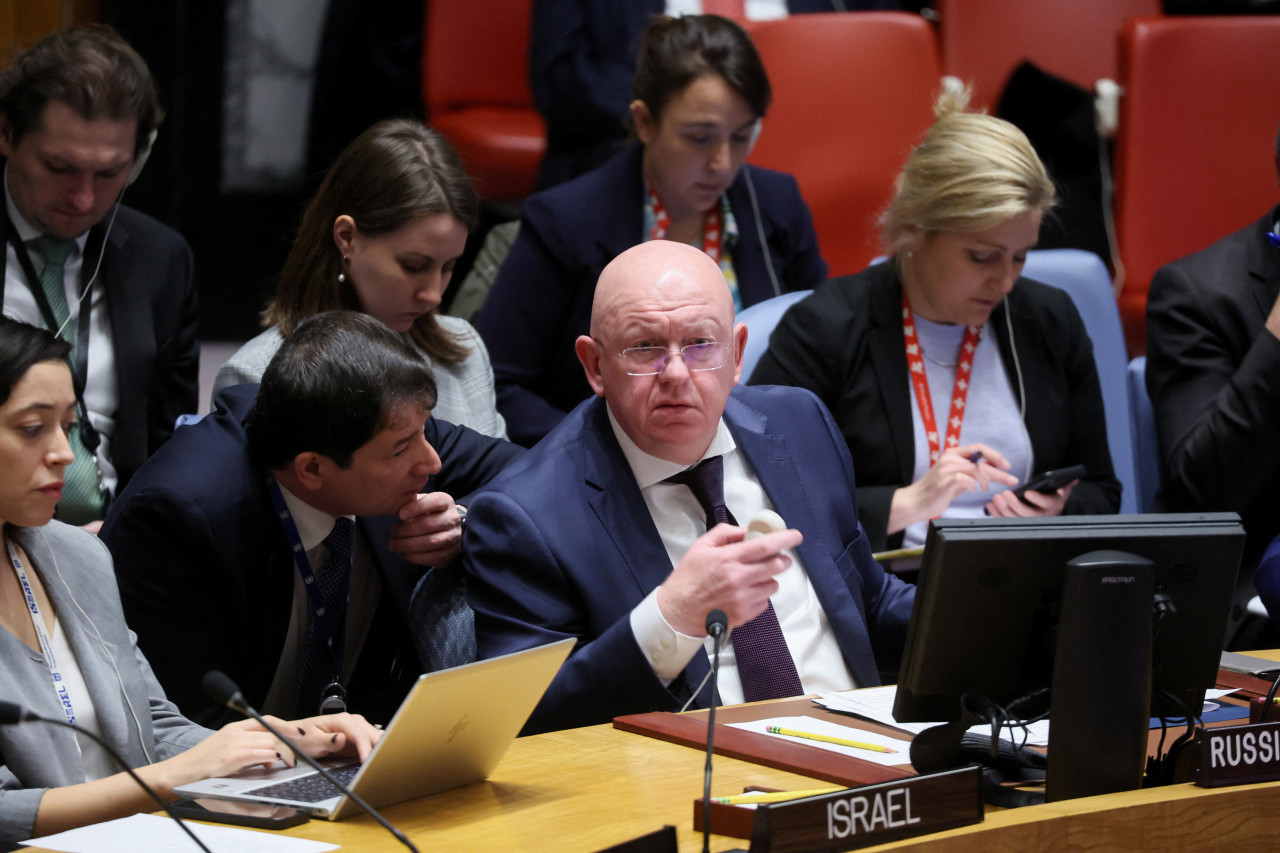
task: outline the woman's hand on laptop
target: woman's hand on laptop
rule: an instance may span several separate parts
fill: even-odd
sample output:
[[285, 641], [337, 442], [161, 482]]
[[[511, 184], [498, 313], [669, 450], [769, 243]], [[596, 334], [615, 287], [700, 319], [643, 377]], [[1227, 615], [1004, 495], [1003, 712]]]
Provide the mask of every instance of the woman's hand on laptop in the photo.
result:
[[[315, 758], [333, 755], [354, 756], [361, 762], [365, 761], [373, 747], [384, 733], [368, 722], [361, 714], [341, 713], [317, 716], [295, 721], [272, 721], [301, 748]], [[290, 751], [288, 763], [293, 764], [293, 756]]]
[[[258, 766], [269, 767], [281, 759], [291, 766], [295, 757], [289, 749], [253, 719], [231, 723], [214, 732], [193, 747], [169, 759], [137, 769], [138, 774], [166, 800], [176, 799], [173, 789], [178, 786], [212, 777], [227, 776], [249, 767]], [[284, 726], [293, 725], [282, 721], [272, 721]]]

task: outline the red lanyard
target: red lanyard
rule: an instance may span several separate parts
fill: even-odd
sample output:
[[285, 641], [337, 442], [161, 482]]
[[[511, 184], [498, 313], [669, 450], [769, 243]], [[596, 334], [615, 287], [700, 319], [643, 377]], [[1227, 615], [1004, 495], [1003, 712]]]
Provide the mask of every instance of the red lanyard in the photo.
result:
[[[719, 265], [722, 240], [722, 215], [721, 204], [718, 200], [704, 216], [702, 250]], [[654, 240], [666, 239], [671, 217], [647, 180], [645, 184], [649, 202], [654, 218], [654, 224], [647, 239]]]
[[[905, 289], [903, 295], [903, 325], [905, 348], [909, 371], [930, 450], [930, 466], [936, 463], [942, 451], [924, 363], [911, 310]], [[972, 370], [973, 357], [981, 337], [981, 326], [968, 326], [964, 336], [956, 369], [956, 374], [944, 443], [947, 448], [958, 446]]]

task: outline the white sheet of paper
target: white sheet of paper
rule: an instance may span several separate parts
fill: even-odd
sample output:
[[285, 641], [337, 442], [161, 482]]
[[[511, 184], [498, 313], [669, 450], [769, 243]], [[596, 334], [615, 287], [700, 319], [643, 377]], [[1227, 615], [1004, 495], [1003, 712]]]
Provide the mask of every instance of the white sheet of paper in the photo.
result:
[[[856, 714], [886, 725], [916, 734], [941, 723], [937, 722], [899, 722], [894, 719], [892, 711], [897, 686], [889, 686], [820, 694], [815, 703], [833, 710]], [[1011, 736], [1009, 729], [1002, 730], [1001, 738], [1021, 745], [1046, 746], [1049, 740], [1049, 721], [1045, 719], [1027, 726], [1025, 731], [1021, 728], [1014, 729]], [[974, 733], [990, 736], [990, 726], [980, 725], [968, 730]]]
[[[737, 728], [769, 735], [792, 742], [825, 749], [885, 766], [905, 765], [910, 763], [910, 742], [867, 730], [855, 728], [808, 716], [792, 716], [729, 724]], [[886, 753], [766, 732], [768, 726], [773, 726], [869, 743], [894, 749], [896, 753]]]
[[[188, 853], [194, 849], [191, 839], [169, 817], [146, 814], [136, 815], [26, 841], [22, 844], [72, 853]], [[321, 853], [340, 849], [338, 845], [236, 827], [209, 825], [185, 822], [214, 853]]]

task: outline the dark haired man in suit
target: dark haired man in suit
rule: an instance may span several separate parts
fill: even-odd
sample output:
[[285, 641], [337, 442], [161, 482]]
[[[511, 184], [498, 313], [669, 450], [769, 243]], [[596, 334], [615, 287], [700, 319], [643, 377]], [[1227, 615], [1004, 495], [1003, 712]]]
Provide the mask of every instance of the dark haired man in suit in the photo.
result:
[[375, 721], [388, 721], [418, 673], [475, 659], [470, 616], [449, 568], [461, 544], [461, 514], [452, 497], [477, 489], [522, 452], [517, 446], [430, 417], [436, 393], [430, 366], [400, 336], [367, 315], [339, 310], [311, 317], [287, 337], [257, 385], [234, 386], [217, 396], [217, 412], [179, 431], [142, 469], [111, 508], [101, 534], [113, 554], [126, 616], [162, 686], [186, 716], [211, 726], [224, 721], [225, 709], [213, 705], [200, 688], [203, 675], [213, 668], [229, 674], [255, 708], [284, 717], [306, 716], [345, 705]]
[[71, 438], [76, 455], [56, 517], [96, 529], [107, 503], [172, 432], [176, 416], [196, 409], [199, 347], [192, 255], [186, 241], [169, 227], [118, 203], [146, 156], [162, 117], [150, 72], [140, 56], [111, 29], [97, 26], [51, 34], [18, 58], [0, 79], [0, 153], [4, 158], [5, 205], [0, 211], [0, 241], [4, 248], [4, 279], [0, 289], [0, 306], [5, 314], [60, 332], [74, 347], [72, 361], [81, 427]]
[[[1254, 570], [1264, 549], [1280, 532], [1280, 443], [1275, 436], [1280, 425], [1280, 236], [1280, 207], [1273, 208], [1253, 224], [1191, 255], [1161, 267], [1152, 279], [1147, 305], [1147, 386], [1154, 408], [1162, 460], [1162, 480], [1156, 504], [1163, 511], [1234, 511], [1240, 513], [1247, 532], [1230, 631], [1234, 632], [1245, 615], [1245, 605], [1255, 592]], [[1273, 619], [1280, 616], [1280, 579], [1277, 567], [1257, 580]], [[1277, 135], [1274, 152], [1277, 174], [1280, 178], [1280, 139]]]

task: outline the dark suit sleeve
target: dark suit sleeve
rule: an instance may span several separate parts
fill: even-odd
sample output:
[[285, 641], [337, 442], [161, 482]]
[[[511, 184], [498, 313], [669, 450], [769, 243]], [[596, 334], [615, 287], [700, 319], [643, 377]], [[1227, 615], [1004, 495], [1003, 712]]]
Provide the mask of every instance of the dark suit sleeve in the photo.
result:
[[[525, 727], [527, 733], [602, 723], [622, 714], [677, 709], [678, 696], [661, 684], [639, 647], [626, 616], [606, 626], [588, 643], [580, 638], [593, 635], [596, 626], [588, 624], [590, 608], [562, 568], [554, 549], [519, 504], [500, 492], [489, 491], [477, 496], [470, 507], [462, 557], [468, 573], [467, 597], [475, 613], [478, 657], [484, 659], [573, 637], [581, 641], [553, 681]], [[683, 674], [673, 682], [673, 689], [687, 691]]]
[[[823, 422], [830, 465], [821, 466], [833, 473], [839, 470], [844, 482], [843, 494], [857, 494], [852, 521], [844, 523], [855, 528], [855, 534], [836, 564], [843, 574], [847, 560], [854, 568], [844, 576], [856, 603], [860, 601], [877, 670], [882, 683], [896, 683], [916, 591], [915, 586], [888, 572], [872, 556], [873, 543], [860, 519], [862, 515], [861, 494], [856, 485], [856, 474], [845, 438], [825, 405], [816, 405], [815, 419]], [[813, 459], [821, 459], [819, 447], [809, 447]], [[834, 501], [837, 513], [846, 511], [838, 498]], [[845, 656], [849, 659], [855, 654], [846, 647]], [[839, 635], [842, 630], [832, 620], [832, 625]], [[854, 666], [850, 666], [856, 672], [863, 668]], [[860, 686], [872, 686], [864, 682]]]
[[569, 244], [573, 236], [560, 233], [559, 219], [537, 195], [526, 202], [520, 230], [474, 323], [489, 352], [494, 372], [498, 409], [505, 419], [511, 439], [530, 446], [556, 426], [567, 412], [546, 399], [548, 389], [563, 379], [555, 374], [556, 347], [573, 346], [567, 330], [575, 290], [595, 284], [581, 282], [582, 273], [569, 260], [581, 252]]
[[[188, 718], [212, 727], [227, 721], [224, 710], [216, 707], [204, 693], [200, 681], [211, 668], [235, 674], [242, 686], [244, 669], [259, 666], [253, 660], [254, 650], [237, 647], [235, 640], [237, 616], [246, 610], [238, 601], [247, 592], [221, 570], [220, 545], [202, 514], [178, 493], [152, 494], [140, 489], [115, 505], [100, 533], [112, 554], [126, 619], [165, 693]], [[249, 696], [251, 703], [264, 698]], [[268, 666], [274, 674], [275, 661]]]
[[429, 479], [424, 491], [442, 491], [448, 493], [457, 501], [484, 486], [495, 476], [524, 453], [524, 449], [505, 440], [487, 436], [470, 428], [431, 418], [426, 425], [426, 437], [441, 459], [442, 471]]
[[[1231, 328], [1230, 309], [1209, 282], [1193, 280], [1179, 263], [1160, 268], [1153, 279], [1147, 309], [1149, 353], [1146, 380], [1154, 408], [1164, 466], [1161, 494], [1171, 509], [1231, 511], [1244, 512], [1265, 489], [1273, 488], [1280, 475], [1280, 444], [1273, 429], [1280, 420], [1280, 340], [1263, 328], [1248, 345], [1245, 328]], [[1223, 269], [1222, 276], [1246, 272]]]
[[159, 309], [165, 315], [156, 319], [157, 342], [156, 359], [148, 405], [148, 455], [152, 454], [172, 435], [176, 419], [180, 414], [196, 413], [198, 406], [199, 343], [198, 338], [198, 306], [192, 255], [186, 241], [181, 241], [181, 247], [173, 253], [168, 278], [162, 285], [171, 295]]
[[[842, 411], [841, 399], [853, 372], [870, 371], [871, 367], [857, 357], [859, 342], [867, 336], [866, 319], [843, 305], [841, 279], [832, 279], [833, 283], [794, 305], [785, 313], [771, 335], [768, 348], [761, 357], [749, 381], [750, 385], [785, 385], [804, 388], [814, 393], [830, 413]], [[887, 548], [887, 531], [893, 494], [902, 484], [862, 484], [855, 489], [859, 515], [874, 550]], [[852, 424], [844, 424], [845, 440], [850, 453], [853, 449]], [[859, 382], [875, 381], [859, 375]]]

